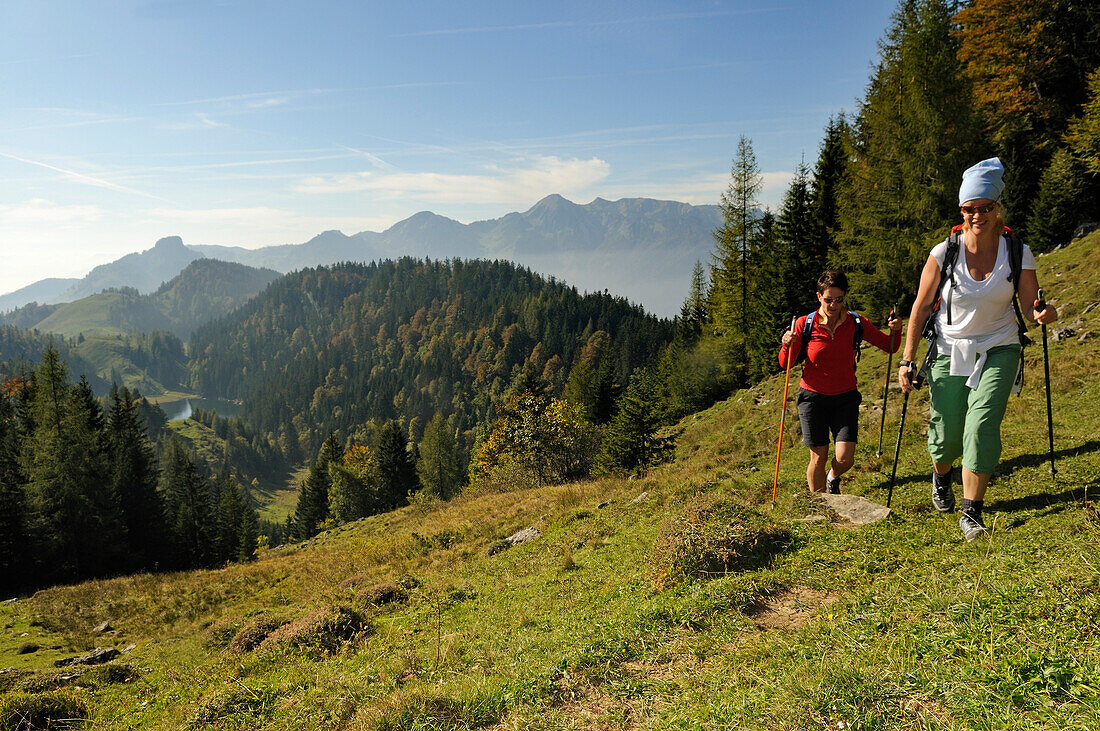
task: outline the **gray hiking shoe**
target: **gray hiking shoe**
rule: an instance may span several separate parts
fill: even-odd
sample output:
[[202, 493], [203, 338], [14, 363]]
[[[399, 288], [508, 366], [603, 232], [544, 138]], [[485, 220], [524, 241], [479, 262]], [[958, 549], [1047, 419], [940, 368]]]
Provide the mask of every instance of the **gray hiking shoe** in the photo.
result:
[[949, 513], [953, 511], [955, 506], [955, 497], [952, 486], [953, 469], [943, 475], [933, 472], [932, 483], [932, 501], [936, 510], [942, 513]]
[[967, 512], [961, 512], [959, 522], [960, 527], [967, 542], [971, 542], [987, 533], [987, 529], [980, 517]]
[[840, 488], [841, 482], [841, 477], [835, 477], [830, 479], [827, 474], [826, 479], [826, 492], [830, 494], [840, 494], [841, 492]]

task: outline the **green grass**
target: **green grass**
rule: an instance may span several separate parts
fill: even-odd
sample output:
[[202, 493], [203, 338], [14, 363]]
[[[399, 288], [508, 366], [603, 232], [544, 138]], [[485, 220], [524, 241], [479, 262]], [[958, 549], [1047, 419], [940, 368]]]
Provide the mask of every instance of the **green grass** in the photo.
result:
[[[831, 520], [802, 520], [824, 511], [804, 494], [805, 453], [789, 413], [777, 505], [770, 509], [782, 380], [771, 379], [678, 425], [676, 459], [638, 480], [608, 479], [537, 489], [465, 495], [449, 503], [414, 506], [330, 531], [304, 546], [275, 549], [251, 565], [169, 575], [131, 577], [55, 588], [0, 608], [0, 624], [28, 632], [39, 645], [86, 649], [99, 644], [138, 645], [123, 661], [140, 670], [135, 678], [73, 690], [90, 711], [90, 728], [363, 729], [1100, 729], [1100, 518], [1094, 500], [1100, 488], [1100, 443], [1094, 435], [1100, 400], [1096, 338], [1050, 342], [1059, 479], [1048, 474], [1041, 344], [1029, 351], [1028, 387], [1006, 416], [1003, 463], [986, 499], [990, 539], [966, 545], [954, 517], [932, 511], [922, 431], [928, 417], [925, 391], [911, 398], [890, 519], [857, 529]], [[781, 550], [741, 570], [665, 583], [657, 550], [660, 530], [700, 494], [752, 506], [790, 533]], [[236, 652], [226, 645], [226, 634], [264, 612], [295, 619], [338, 606], [353, 607], [371, 627], [337, 648]], [[1040, 259], [1040, 279], [1064, 316], [1059, 325], [1100, 334], [1099, 298], [1100, 234]], [[884, 502], [902, 399], [890, 393], [884, 459], [874, 457], [885, 356], [868, 350], [859, 367], [864, 399], [857, 464], [843, 489]], [[355, 590], [390, 580], [410, 587], [406, 601], [375, 607]], [[10, 643], [0, 643], [0, 667], [47, 670], [59, 652], [15, 657]], [[489, 557], [489, 545], [528, 525], [540, 529], [541, 538]], [[114, 638], [95, 637], [89, 629], [106, 618], [118, 629]]]

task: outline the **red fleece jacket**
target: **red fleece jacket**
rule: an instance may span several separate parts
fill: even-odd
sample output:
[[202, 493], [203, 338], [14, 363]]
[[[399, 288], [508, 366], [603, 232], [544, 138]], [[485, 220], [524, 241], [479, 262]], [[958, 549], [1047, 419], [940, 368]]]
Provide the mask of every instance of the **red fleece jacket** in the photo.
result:
[[[857, 388], [855, 369], [855, 352], [852, 346], [856, 321], [849, 315], [832, 335], [822, 324], [820, 315], [815, 313], [806, 359], [803, 365], [800, 387], [808, 390], [827, 395], [836, 395], [848, 392]], [[889, 336], [879, 330], [865, 317], [861, 317], [863, 324], [863, 339], [883, 351], [890, 353], [897, 352], [901, 344], [901, 332]], [[782, 346], [779, 352], [779, 362], [782, 367], [787, 367], [788, 351], [791, 358], [796, 358], [801, 349], [801, 339], [805, 321], [804, 316], [797, 319], [790, 346]]]

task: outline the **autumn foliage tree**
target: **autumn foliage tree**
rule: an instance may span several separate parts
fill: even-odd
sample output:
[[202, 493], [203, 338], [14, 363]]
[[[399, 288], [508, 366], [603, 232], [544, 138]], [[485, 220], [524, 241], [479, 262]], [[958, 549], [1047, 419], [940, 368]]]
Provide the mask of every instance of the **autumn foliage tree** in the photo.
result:
[[476, 447], [470, 466], [471, 479], [476, 480], [503, 465], [515, 465], [528, 472], [538, 486], [584, 477], [590, 471], [596, 447], [596, 433], [594, 427], [582, 418], [578, 407], [566, 401], [526, 392], [511, 396], [503, 405], [497, 418], [485, 437]]

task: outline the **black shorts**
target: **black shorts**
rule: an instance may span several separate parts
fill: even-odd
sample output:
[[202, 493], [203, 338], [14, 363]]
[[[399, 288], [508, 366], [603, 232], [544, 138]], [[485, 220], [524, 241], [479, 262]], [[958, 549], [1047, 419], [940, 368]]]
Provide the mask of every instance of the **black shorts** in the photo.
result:
[[857, 389], [839, 395], [827, 395], [800, 388], [798, 393], [797, 402], [803, 436], [804, 446], [811, 447], [829, 446], [831, 436], [833, 441], [856, 442], [858, 434], [858, 408], [863, 398]]

